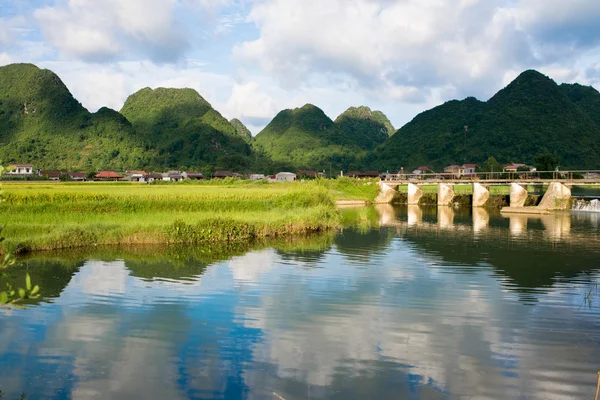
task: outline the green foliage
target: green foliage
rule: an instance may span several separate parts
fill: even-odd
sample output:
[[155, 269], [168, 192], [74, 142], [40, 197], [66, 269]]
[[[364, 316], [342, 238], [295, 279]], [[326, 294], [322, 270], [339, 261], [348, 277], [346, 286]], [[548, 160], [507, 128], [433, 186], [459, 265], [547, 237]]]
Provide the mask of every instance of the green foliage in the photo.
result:
[[429, 164], [438, 169], [451, 164], [462, 164], [465, 156], [465, 126], [469, 126], [466, 138], [466, 162], [481, 164], [491, 155], [502, 163], [516, 162], [532, 163], [535, 155], [547, 151], [558, 154], [566, 168], [597, 168], [600, 155], [599, 93], [592, 88], [559, 86], [549, 78], [535, 71], [526, 71], [487, 102], [482, 102], [470, 97], [462, 101], [452, 101], [420, 114], [365, 159], [378, 168], [394, 170], [402, 166], [406, 169]]
[[32, 162], [36, 169], [58, 169], [94, 171], [102, 169], [158, 169], [175, 168], [181, 164], [201, 167], [210, 164], [224, 168], [247, 169], [254, 162], [262, 161], [261, 155], [253, 155], [246, 139], [240, 136], [234, 127], [217, 112], [193, 89], [144, 89], [130, 96], [122, 110], [123, 114], [107, 108], [102, 108], [95, 114], [90, 113], [74, 98], [58, 76], [47, 70], [42, 70], [31, 64], [14, 64], [0, 68], [0, 157], [9, 162]]
[[554, 171], [558, 166], [560, 161], [559, 157], [556, 153], [552, 153], [546, 150], [545, 152], [538, 154], [534, 157], [534, 164], [537, 170], [542, 173], [541, 176], [543, 178], [552, 178], [552, 173], [546, 171]]
[[[333, 200], [342, 199], [372, 200], [380, 190], [375, 182], [345, 178], [333, 180], [318, 179], [313, 181], [286, 183], [265, 183], [238, 179], [162, 185], [144, 185], [124, 183], [94, 185], [80, 184], [11, 185], [5, 196], [6, 201], [0, 208], [0, 220], [7, 222], [7, 234], [12, 242], [22, 251], [45, 250], [121, 244], [152, 244], [225, 240], [238, 241], [257, 238], [325, 231], [339, 226], [340, 216]], [[188, 239], [183, 232], [191, 232]], [[182, 220], [184, 225], [173, 223]]]
[[271, 158], [273, 162], [285, 169], [295, 170], [299, 169], [328, 170], [330, 165], [337, 170], [341, 169], [346, 170], [358, 167], [360, 159], [367, 149], [372, 148], [377, 144], [382, 143], [387, 137], [387, 118], [373, 112], [365, 117], [364, 113], [367, 108], [352, 109], [341, 116], [335, 123], [320, 109], [312, 105], [308, 104], [300, 108], [282, 111], [273, 119], [269, 125], [254, 138], [254, 145], [255, 149]]
[[250, 130], [238, 119], [235, 118], [230, 121], [230, 123], [234, 128], [237, 134], [249, 142], [252, 140], [252, 135]]
[[372, 112], [370, 108], [362, 106], [360, 107], [352, 107], [336, 118], [335, 123], [342, 131], [346, 142], [358, 145], [362, 149], [370, 150], [383, 143], [395, 132], [394, 128], [388, 118], [382, 112], [378, 111]]

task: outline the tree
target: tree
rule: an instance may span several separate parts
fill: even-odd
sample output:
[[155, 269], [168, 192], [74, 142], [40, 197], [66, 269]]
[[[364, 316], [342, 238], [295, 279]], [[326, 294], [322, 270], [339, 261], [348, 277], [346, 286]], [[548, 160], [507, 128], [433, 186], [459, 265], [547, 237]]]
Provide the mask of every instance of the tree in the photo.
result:
[[503, 169], [500, 163], [498, 163], [496, 159], [494, 157], [490, 156], [487, 161], [482, 164], [481, 167], [481, 171], [484, 172], [502, 172]]
[[[552, 153], [547, 150], [545, 152], [537, 154], [534, 158], [534, 165], [538, 171], [542, 172], [545, 171], [554, 171], [558, 167], [559, 163], [559, 157], [556, 153]], [[549, 173], [544, 175], [550, 175]]]

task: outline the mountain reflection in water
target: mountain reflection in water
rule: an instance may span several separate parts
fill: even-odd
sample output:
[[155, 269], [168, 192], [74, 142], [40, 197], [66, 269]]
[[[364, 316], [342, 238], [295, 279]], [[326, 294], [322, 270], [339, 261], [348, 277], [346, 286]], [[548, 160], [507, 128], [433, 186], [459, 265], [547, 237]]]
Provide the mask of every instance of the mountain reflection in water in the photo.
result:
[[249, 399], [395, 399], [514, 398], [565, 399], [593, 398], [600, 358], [600, 308], [589, 294], [597, 295], [600, 240], [597, 217], [578, 214], [503, 217], [485, 210], [378, 206], [375, 213], [363, 213], [360, 226], [321, 236], [218, 247], [103, 249], [35, 255], [23, 260], [11, 271], [12, 281], [21, 282], [26, 272], [42, 287], [44, 297], [24, 309], [0, 308], [0, 389], [11, 399], [26, 391], [30, 398], [83, 399], [101, 398], [122, 399], [136, 398], [177, 399], [202, 398]]

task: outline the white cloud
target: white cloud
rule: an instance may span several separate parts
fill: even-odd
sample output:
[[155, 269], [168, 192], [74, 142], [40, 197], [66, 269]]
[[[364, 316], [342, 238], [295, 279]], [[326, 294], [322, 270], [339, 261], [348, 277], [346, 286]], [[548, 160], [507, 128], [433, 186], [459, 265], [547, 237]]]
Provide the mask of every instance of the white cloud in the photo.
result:
[[272, 98], [261, 90], [257, 82], [248, 82], [246, 83], [237, 83], [233, 85], [231, 96], [227, 102], [226, 106], [229, 112], [237, 117], [266, 118], [272, 117], [278, 110]]
[[160, 62], [177, 60], [183, 55], [189, 44], [183, 25], [178, 22], [175, 16], [177, 0], [106, 0], [102, 1], [90, 0], [70, 0], [65, 5], [41, 8], [34, 11], [34, 15], [47, 39], [65, 56], [85, 60], [102, 61], [120, 56], [127, 57], [128, 53], [136, 53]]
[[[363, 91], [382, 91], [388, 98], [404, 102], [423, 102], [442, 87], [454, 87], [457, 95], [489, 96], [499, 89], [508, 71], [542, 67], [557, 60], [563, 68], [572, 61], [561, 57], [565, 41], [571, 50], [598, 45], [600, 33], [595, 24], [600, 15], [600, 3], [594, 0], [578, 0], [571, 2], [552, 0], [550, 5], [543, 0], [509, 2], [504, 0], [463, 0], [459, 3], [434, 0], [409, 0], [403, 1], [381, 0], [331, 0], [325, 3], [319, 0], [257, 0], [248, 18], [261, 30], [258, 39], [239, 44], [234, 51], [238, 59], [258, 65], [263, 70], [278, 77], [285, 85], [296, 87], [306, 83], [315, 74], [335, 74], [355, 78]], [[566, 32], [566, 37], [555, 37]], [[568, 54], [576, 59], [578, 54]]]
[[0, 52], [0, 66], [2, 66], [13, 63], [14, 61], [13, 57], [9, 54], [4, 52]]

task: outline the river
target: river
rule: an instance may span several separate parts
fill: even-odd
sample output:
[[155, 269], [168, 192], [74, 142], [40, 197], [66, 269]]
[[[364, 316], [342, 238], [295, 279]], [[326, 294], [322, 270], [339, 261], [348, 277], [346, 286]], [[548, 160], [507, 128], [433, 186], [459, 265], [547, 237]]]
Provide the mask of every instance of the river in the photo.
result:
[[363, 222], [329, 235], [230, 247], [94, 249], [29, 256], [10, 271], [17, 284], [28, 270], [34, 282], [42, 287], [43, 297], [24, 308], [0, 308], [0, 389], [8, 400], [25, 393], [32, 399], [463, 399], [593, 399], [600, 367], [600, 214], [578, 212], [534, 217], [520, 216], [505, 217], [488, 211], [386, 206], [362, 213]]

